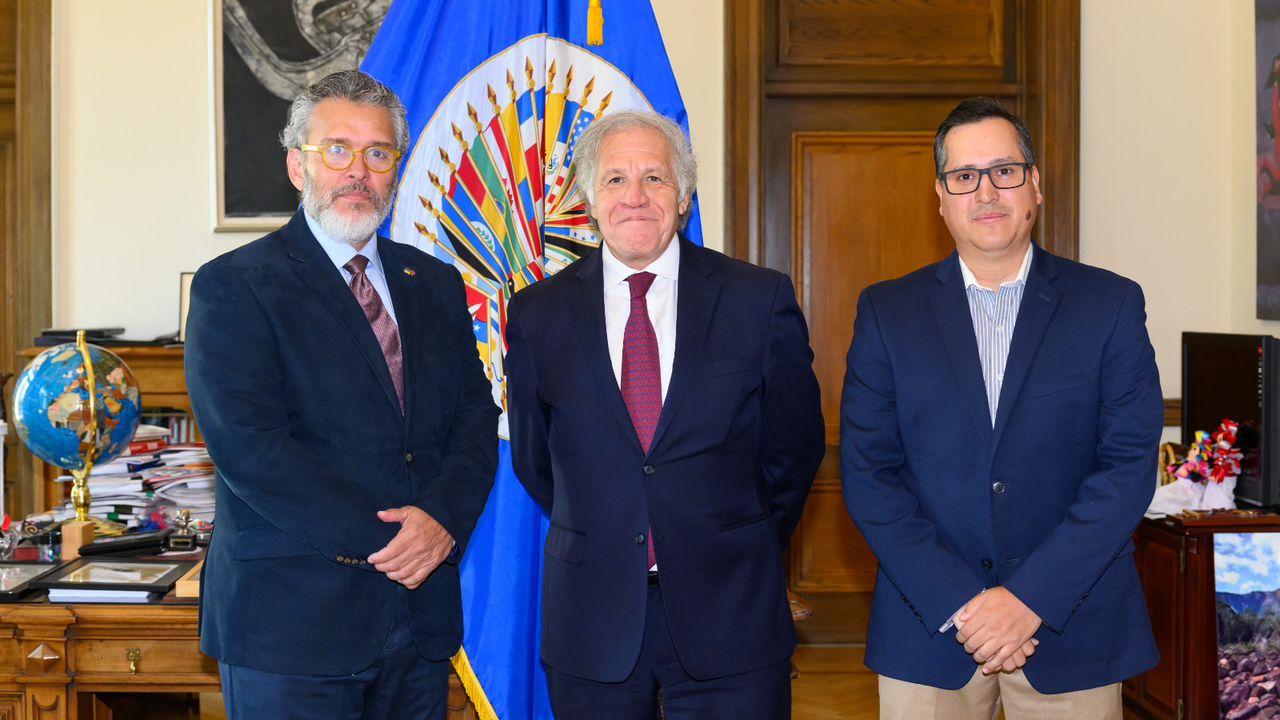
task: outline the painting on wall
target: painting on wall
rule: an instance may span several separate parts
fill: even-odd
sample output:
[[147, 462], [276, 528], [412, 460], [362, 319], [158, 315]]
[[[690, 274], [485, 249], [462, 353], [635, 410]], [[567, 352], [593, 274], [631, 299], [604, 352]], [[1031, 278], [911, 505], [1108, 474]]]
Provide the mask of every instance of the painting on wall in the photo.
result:
[[1280, 574], [1280, 533], [1220, 533], [1214, 535], [1214, 563], [1218, 650], [1220, 718], [1280, 716]]
[[1280, 130], [1280, 0], [1256, 0], [1255, 27], [1255, 66], [1257, 181], [1257, 318], [1267, 320], [1280, 320], [1280, 139], [1277, 135]]
[[216, 149], [216, 230], [267, 231], [283, 225], [298, 206], [298, 195], [286, 174], [285, 151], [277, 138], [286, 121], [291, 101], [302, 89], [331, 72], [358, 67], [384, 18], [391, 0], [211, 0], [214, 58], [213, 77]]

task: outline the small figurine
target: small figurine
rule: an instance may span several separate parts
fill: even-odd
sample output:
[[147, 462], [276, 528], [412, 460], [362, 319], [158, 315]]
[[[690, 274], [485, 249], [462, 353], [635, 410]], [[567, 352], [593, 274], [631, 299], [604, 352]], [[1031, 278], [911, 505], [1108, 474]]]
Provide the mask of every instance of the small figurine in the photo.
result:
[[175, 521], [176, 529], [168, 538], [168, 546], [170, 550], [181, 551], [195, 550], [196, 544], [196, 534], [192, 526], [193, 522], [191, 518], [189, 509], [184, 508], [179, 510]]

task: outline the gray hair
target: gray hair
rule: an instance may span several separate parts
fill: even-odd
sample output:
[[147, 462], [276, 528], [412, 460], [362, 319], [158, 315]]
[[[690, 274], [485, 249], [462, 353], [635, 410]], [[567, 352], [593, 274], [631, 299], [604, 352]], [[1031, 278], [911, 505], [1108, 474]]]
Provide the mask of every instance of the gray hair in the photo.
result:
[[311, 119], [315, 106], [323, 100], [335, 99], [386, 109], [390, 113], [396, 138], [396, 148], [402, 155], [407, 152], [410, 140], [405, 107], [394, 91], [369, 75], [358, 70], [345, 70], [330, 74], [309, 86], [295, 98], [290, 108], [288, 122], [278, 138], [285, 149], [297, 148], [306, 142]]
[[[599, 153], [606, 138], [614, 133], [637, 128], [647, 128], [657, 132], [666, 139], [671, 149], [671, 164], [677, 180], [680, 202], [690, 199], [696, 187], [697, 164], [688, 138], [681, 127], [671, 119], [652, 111], [625, 110], [607, 115], [593, 121], [581, 135], [574, 148], [573, 168], [579, 185], [584, 192], [588, 203], [588, 213], [595, 200], [595, 183]], [[685, 211], [680, 215], [678, 228], [682, 229], [686, 226], [693, 209], [691, 202]]]

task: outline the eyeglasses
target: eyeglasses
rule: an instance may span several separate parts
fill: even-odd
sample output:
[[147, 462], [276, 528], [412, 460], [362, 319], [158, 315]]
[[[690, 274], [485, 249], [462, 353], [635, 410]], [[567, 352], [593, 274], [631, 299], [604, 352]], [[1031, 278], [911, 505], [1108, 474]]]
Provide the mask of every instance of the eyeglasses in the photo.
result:
[[396, 149], [383, 145], [373, 145], [356, 152], [345, 144], [332, 143], [321, 145], [302, 144], [298, 149], [303, 152], [315, 152], [319, 153], [325, 166], [331, 170], [342, 171], [350, 168], [357, 152], [363, 155], [363, 162], [368, 170], [375, 173], [386, 173], [393, 169], [401, 155]]
[[998, 189], [1006, 190], [1018, 188], [1025, 184], [1028, 170], [1033, 164], [1023, 162], [998, 164], [985, 169], [964, 168], [943, 173], [939, 175], [948, 193], [954, 195], [963, 195], [975, 192], [979, 187], [983, 176], [988, 177], [992, 186]]

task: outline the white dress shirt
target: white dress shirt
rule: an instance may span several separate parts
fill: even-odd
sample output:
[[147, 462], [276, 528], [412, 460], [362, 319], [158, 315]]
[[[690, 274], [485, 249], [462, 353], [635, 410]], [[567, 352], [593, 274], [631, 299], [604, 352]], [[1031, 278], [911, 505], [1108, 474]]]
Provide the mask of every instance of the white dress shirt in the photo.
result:
[[350, 244], [332, 239], [309, 214], [304, 212], [304, 217], [310, 229], [322, 248], [337, 268], [345, 283], [350, 286], [352, 274], [342, 267], [358, 254], [365, 256], [369, 261], [365, 272], [392, 320], [398, 324], [386, 278], [377, 249], [378, 240], [376, 232], [359, 252]]
[[[655, 274], [655, 279], [646, 296], [649, 317], [654, 329], [658, 345], [662, 399], [665, 401], [673, 366], [677, 317], [677, 290], [680, 252], [678, 239], [673, 239], [661, 256], [643, 270]], [[609, 353], [616, 380], [621, 388], [622, 361], [625, 327], [630, 314], [630, 288], [627, 278], [639, 271], [625, 265], [604, 245], [602, 249], [605, 321]]]

